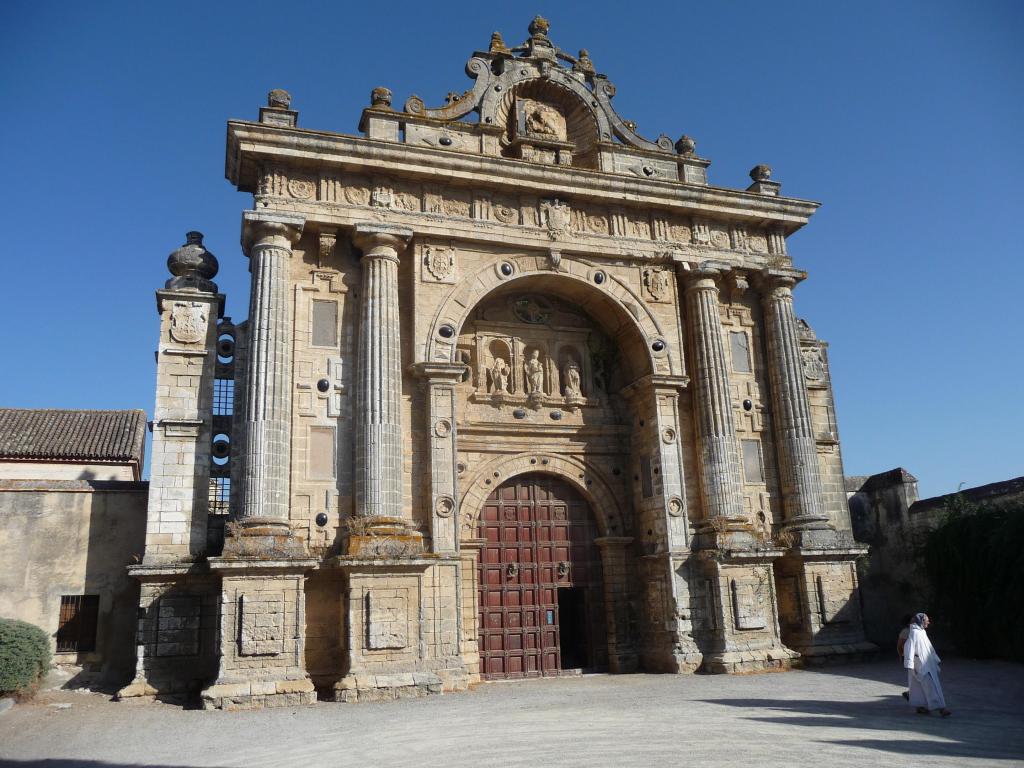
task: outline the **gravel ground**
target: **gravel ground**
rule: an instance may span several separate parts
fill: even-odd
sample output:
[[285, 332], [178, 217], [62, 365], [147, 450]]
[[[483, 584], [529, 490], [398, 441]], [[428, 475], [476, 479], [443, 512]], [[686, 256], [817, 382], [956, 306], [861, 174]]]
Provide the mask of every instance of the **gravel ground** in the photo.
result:
[[415, 766], [551, 766], [721, 766], [781, 768], [900, 765], [958, 767], [1024, 765], [1024, 665], [951, 659], [944, 664], [943, 682], [953, 717], [919, 716], [899, 697], [905, 681], [896, 661], [834, 667], [823, 670], [741, 676], [604, 675], [485, 684], [465, 693], [386, 703], [352, 705], [323, 703], [310, 707], [230, 713], [189, 710], [169, 704], [114, 703], [102, 694], [61, 690], [44, 692], [34, 703], [20, 704], [0, 717], [0, 766], [98, 767], [301, 766]]

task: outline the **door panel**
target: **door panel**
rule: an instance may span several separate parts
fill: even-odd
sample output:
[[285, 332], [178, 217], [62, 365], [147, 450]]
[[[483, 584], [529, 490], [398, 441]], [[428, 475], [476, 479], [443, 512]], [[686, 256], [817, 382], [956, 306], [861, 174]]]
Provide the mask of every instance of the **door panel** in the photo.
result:
[[[590, 667], [601, 666], [604, 660], [603, 581], [599, 556], [594, 540], [598, 534], [588, 505], [570, 485], [551, 475], [535, 474], [518, 477], [497, 488], [486, 501], [480, 517], [480, 537], [485, 541], [479, 563], [481, 672], [486, 679], [499, 679], [557, 674], [563, 669], [559, 617], [559, 589], [573, 589], [586, 596], [587, 615], [585, 636], [581, 638], [578, 629], [572, 637], [572, 662]], [[574, 629], [582, 622], [575, 614], [572, 618]]]

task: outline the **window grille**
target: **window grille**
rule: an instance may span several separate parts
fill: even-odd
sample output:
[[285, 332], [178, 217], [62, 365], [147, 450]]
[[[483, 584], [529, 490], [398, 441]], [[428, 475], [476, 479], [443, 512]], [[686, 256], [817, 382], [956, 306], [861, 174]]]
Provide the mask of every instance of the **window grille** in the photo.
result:
[[64, 595], [61, 599], [59, 626], [56, 638], [58, 652], [86, 652], [95, 650], [98, 618], [99, 595]]
[[227, 515], [229, 512], [230, 496], [230, 486], [231, 482], [230, 477], [211, 477], [209, 483], [209, 514], [214, 515]]
[[222, 416], [229, 416], [233, 414], [234, 387], [234, 379], [218, 379], [214, 379], [214, 392], [213, 415]]

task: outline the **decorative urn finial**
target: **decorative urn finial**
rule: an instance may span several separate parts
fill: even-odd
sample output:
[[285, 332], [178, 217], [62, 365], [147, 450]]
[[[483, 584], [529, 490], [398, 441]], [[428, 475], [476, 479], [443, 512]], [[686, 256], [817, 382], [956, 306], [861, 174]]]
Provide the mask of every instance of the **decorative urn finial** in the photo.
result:
[[281, 109], [286, 110], [290, 109], [291, 100], [291, 96], [289, 92], [283, 89], [273, 89], [268, 94], [268, 107], [275, 109]]
[[675, 143], [675, 148], [678, 154], [684, 157], [693, 157], [696, 149], [696, 143], [694, 139], [688, 136], [684, 135]]
[[755, 182], [767, 181], [770, 179], [772, 172], [771, 166], [764, 164], [758, 164], [749, 172], [750, 178]]
[[537, 14], [528, 26], [528, 32], [532, 38], [547, 38], [550, 28], [550, 24], [548, 20]]
[[500, 32], [496, 31], [492, 33], [489, 46], [489, 52], [494, 53], [509, 53], [509, 50]]
[[167, 266], [173, 277], [164, 283], [167, 289], [192, 290], [215, 293], [219, 290], [212, 280], [218, 273], [219, 267], [217, 259], [203, 244], [203, 233], [196, 231], [191, 231], [186, 234], [186, 243], [171, 253], [167, 261]]
[[371, 107], [378, 109], [391, 109], [392, 101], [392, 91], [386, 87], [378, 86], [371, 91]]

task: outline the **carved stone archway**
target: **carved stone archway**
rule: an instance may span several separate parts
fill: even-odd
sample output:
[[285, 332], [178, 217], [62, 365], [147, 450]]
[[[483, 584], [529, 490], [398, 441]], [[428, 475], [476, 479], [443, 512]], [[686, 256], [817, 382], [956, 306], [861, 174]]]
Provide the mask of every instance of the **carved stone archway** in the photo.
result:
[[539, 254], [520, 254], [481, 268], [455, 286], [440, 304], [433, 317], [423, 344], [416, 354], [427, 362], [457, 363], [457, 341], [463, 325], [477, 305], [494, 291], [531, 278], [544, 278], [548, 290], [557, 295], [560, 284], [593, 300], [595, 304], [609, 309], [615, 320], [629, 329], [636, 345], [643, 348], [642, 357], [646, 370], [638, 372], [637, 376], [649, 373], [683, 375], [682, 339], [674, 336], [670, 339], [662, 325], [641, 297], [622, 281], [582, 258], [562, 256], [555, 266], [550, 259]]

